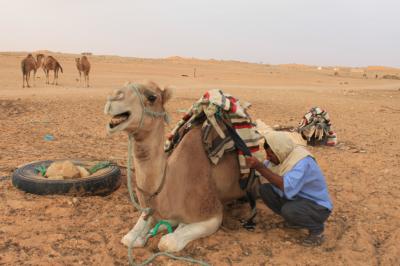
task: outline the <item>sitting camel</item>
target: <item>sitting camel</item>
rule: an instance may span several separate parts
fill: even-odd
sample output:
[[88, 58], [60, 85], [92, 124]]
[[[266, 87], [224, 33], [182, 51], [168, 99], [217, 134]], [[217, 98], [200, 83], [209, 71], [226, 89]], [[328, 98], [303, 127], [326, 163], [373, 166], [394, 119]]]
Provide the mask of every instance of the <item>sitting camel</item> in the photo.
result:
[[81, 74], [83, 71], [84, 77], [84, 87], [89, 87], [89, 74], [91, 66], [89, 61], [87, 57], [85, 56], [80, 57], [82, 58], [75, 58], [76, 66], [78, 70], [79, 74], [79, 82], [81, 85]]
[[169, 221], [173, 226], [177, 226], [176, 231], [163, 236], [158, 245], [159, 249], [163, 251], [176, 252], [181, 250], [191, 241], [208, 236], [216, 232], [221, 224], [223, 215], [223, 203], [243, 197], [246, 193], [239, 187], [240, 170], [236, 152], [226, 153], [217, 165], [211, 163], [204, 150], [202, 140], [201, 125], [196, 126], [186, 134], [170, 156], [164, 152], [165, 134], [165, 128], [164, 119], [166, 115], [164, 105], [171, 97], [171, 88], [160, 89], [155, 83], [144, 84], [128, 84], [124, 87], [115, 91], [108, 99], [104, 113], [113, 117], [107, 127], [109, 134], [124, 131], [133, 136], [134, 163], [136, 178], [136, 190], [141, 208], [150, 207], [154, 210], [154, 214], [148, 218], [143, 213], [131, 231], [123, 237], [121, 242], [127, 246], [135, 239], [134, 247], [143, 247], [145, 243], [145, 237], [151, 227], [160, 219]]
[[28, 56], [21, 61], [21, 68], [23, 76], [23, 89], [25, 86], [25, 81], [26, 83], [28, 88], [30, 87], [29, 82], [30, 78], [30, 74], [33, 70], [34, 72], [34, 84], [35, 82], [37, 69], [41, 67], [42, 65], [42, 60], [44, 56], [43, 54], [39, 54], [38, 53], [36, 61], [35, 58], [31, 55], [33, 54], [28, 54]]
[[54, 76], [52, 85], [53, 84], [58, 85], [58, 72], [60, 69], [63, 74], [63, 70], [60, 64], [55, 58], [51, 56], [47, 56], [44, 61], [43, 65], [43, 69], [46, 75], [46, 84], [49, 84], [49, 73], [51, 70], [54, 71]]

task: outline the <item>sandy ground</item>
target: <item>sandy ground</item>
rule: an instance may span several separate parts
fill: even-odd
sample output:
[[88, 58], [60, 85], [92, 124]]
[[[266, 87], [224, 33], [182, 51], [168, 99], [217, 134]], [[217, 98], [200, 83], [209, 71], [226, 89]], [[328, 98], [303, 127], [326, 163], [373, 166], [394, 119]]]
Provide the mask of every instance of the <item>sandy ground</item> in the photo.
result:
[[[81, 88], [76, 80], [77, 74], [72, 55], [54, 53], [64, 68], [64, 74], [60, 74], [59, 86], [45, 85], [43, 72], [39, 69], [35, 87], [23, 89], [19, 63], [25, 53], [0, 53], [0, 176], [9, 176], [17, 166], [34, 160], [69, 158], [116, 160], [123, 166], [127, 151], [127, 137], [123, 134], [107, 137], [104, 128], [109, 119], [103, 115], [103, 108], [107, 94], [127, 81], [153, 80], [161, 85], [175, 85], [175, 96], [167, 106], [174, 124], [181, 116], [180, 109], [187, 108], [208, 89], [219, 88], [253, 104], [251, 111], [252, 118], [260, 118], [269, 124], [295, 125], [308, 108], [318, 105], [329, 111], [340, 141], [337, 147], [319, 147], [311, 148], [326, 176], [334, 208], [326, 228], [327, 241], [320, 247], [308, 248], [295, 244], [307, 232], [275, 228], [270, 225], [282, 220], [259, 202], [258, 228], [252, 233], [240, 228], [238, 218], [247, 216], [248, 205], [237, 205], [227, 208], [222, 228], [215, 235], [190, 243], [179, 255], [190, 256], [218, 265], [400, 265], [400, 193], [400, 159], [398, 138], [400, 129], [400, 80], [374, 79], [375, 74], [397, 74], [400, 70], [381, 68], [369, 68], [368, 79], [362, 78], [362, 74], [341, 67], [338, 77], [333, 75], [333, 70], [299, 65], [282, 65], [276, 66], [212, 60], [204, 61], [174, 57], [166, 59], [145, 59], [104, 56], [92, 56], [91, 88]], [[0, 265], [127, 265], [127, 249], [120, 243], [120, 239], [134, 224], [138, 216], [129, 202], [125, 177], [126, 170], [122, 168], [124, 181], [120, 189], [106, 197], [84, 197], [75, 199], [65, 196], [38, 196], [24, 193], [14, 188], [7, 177], [0, 178]], [[135, 250], [135, 256], [142, 260], [156, 250], [158, 238], [151, 240], [147, 248]], [[158, 258], [154, 264], [175, 265], [180, 263], [164, 258]], [[45, 134], [52, 134], [56, 140], [47, 142], [42, 139]], [[192, 76], [196, 67], [196, 79]]]

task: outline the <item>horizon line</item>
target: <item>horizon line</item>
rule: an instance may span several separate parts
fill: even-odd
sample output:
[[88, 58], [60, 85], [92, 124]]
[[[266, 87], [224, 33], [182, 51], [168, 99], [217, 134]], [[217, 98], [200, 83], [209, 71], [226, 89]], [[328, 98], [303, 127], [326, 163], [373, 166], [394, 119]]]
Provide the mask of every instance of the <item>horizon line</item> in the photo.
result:
[[300, 65], [313, 67], [338, 68], [359, 68], [378, 67], [389, 68], [393, 69], [400, 70], [400, 67], [395, 66], [383, 65], [368, 65], [364, 66], [344, 65], [323, 65], [298, 63], [294, 62], [282, 63], [272, 64], [274, 63], [255, 62], [236, 59], [225, 59], [207, 58], [195, 57], [176, 55], [172, 55], [164, 57], [140, 57], [128, 55], [108, 54], [99, 54], [88, 51], [77, 52], [61, 51], [54, 51], [46, 49], [39, 49], [34, 51], [17, 50], [11, 51], [0, 51], [0, 53], [24, 53], [28, 54], [32, 53], [47, 52], [55, 54], [57, 53], [60, 54], [83, 55], [83, 53], [90, 53], [89, 57], [90, 56], [112, 56], [117, 57], [137, 59], [154, 60], [166, 60], [171, 59], [175, 57], [185, 60], [212, 61], [228, 62], [245, 63], [249, 64], [266, 65]]

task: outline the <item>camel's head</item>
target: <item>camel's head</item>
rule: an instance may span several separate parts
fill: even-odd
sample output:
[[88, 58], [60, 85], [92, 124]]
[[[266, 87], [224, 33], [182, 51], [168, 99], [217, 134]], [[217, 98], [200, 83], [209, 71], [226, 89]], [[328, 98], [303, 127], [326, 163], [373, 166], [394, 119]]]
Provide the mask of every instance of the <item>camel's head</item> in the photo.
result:
[[151, 131], [156, 122], [165, 120], [168, 118], [163, 105], [171, 98], [172, 90], [169, 88], [160, 89], [153, 81], [146, 84], [139, 84], [127, 83], [123, 88], [115, 90], [111, 96], [109, 96], [104, 110], [105, 114], [111, 116], [111, 120], [107, 126], [107, 131], [110, 134], [120, 131], [125, 131], [129, 133], [136, 133], [140, 131]]
[[43, 59], [44, 58], [44, 54], [37, 54], [36, 57], [37, 61], [39, 61]]
[[45, 54], [37, 54], [36, 56], [36, 60], [39, 65], [41, 65], [43, 63], [44, 55]]
[[75, 58], [75, 61], [78, 65], [80, 61], [80, 58]]

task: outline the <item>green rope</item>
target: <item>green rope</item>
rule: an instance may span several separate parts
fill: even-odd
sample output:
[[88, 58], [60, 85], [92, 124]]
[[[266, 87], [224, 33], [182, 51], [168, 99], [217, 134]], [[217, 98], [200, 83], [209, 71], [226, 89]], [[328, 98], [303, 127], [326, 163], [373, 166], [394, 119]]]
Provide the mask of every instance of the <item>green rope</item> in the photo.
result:
[[99, 170], [102, 169], [109, 167], [111, 164], [111, 162], [107, 161], [103, 161], [105, 162], [100, 162], [95, 165], [89, 169], [88, 170], [90, 174], [93, 174]]
[[[186, 261], [191, 263], [198, 264], [204, 266], [211, 266], [208, 263], [198, 260], [187, 257], [179, 257], [166, 252], [159, 252], [155, 253], [147, 259], [139, 264], [135, 264], [132, 253], [132, 247], [136, 240], [141, 234], [139, 232], [131, 242], [128, 247], [128, 254], [129, 264], [135, 266], [144, 266], [152, 262], [156, 257], [161, 256], [165, 256], [177, 260]], [[128, 151], [127, 174], [127, 184], [130, 197], [132, 203], [138, 211], [143, 212], [149, 215], [152, 215], [152, 208], [142, 208], [138, 203], [135, 198], [132, 188], [131, 182], [132, 152], [133, 134], [129, 134], [128, 139]], [[167, 226], [168, 232], [170, 233], [172, 232], [172, 228], [170, 224], [166, 225], [166, 221], [161, 221], [157, 223], [155, 229], [156, 234], [160, 225], [163, 224]], [[144, 231], [147, 226], [149, 220], [148, 218], [145, 222], [141, 231]], [[146, 243], [151, 234], [151, 232], [146, 239]]]
[[47, 171], [47, 170], [46, 166], [42, 165], [39, 165], [35, 167], [34, 170], [36, 174], [40, 173], [42, 176], [46, 176], [45, 175]]
[[171, 224], [167, 221], [163, 220], [160, 220], [152, 230], [150, 230], [150, 234], [153, 238], [158, 232], [159, 228], [161, 225], [165, 225], [167, 228], [168, 233], [172, 233], [172, 228]]

